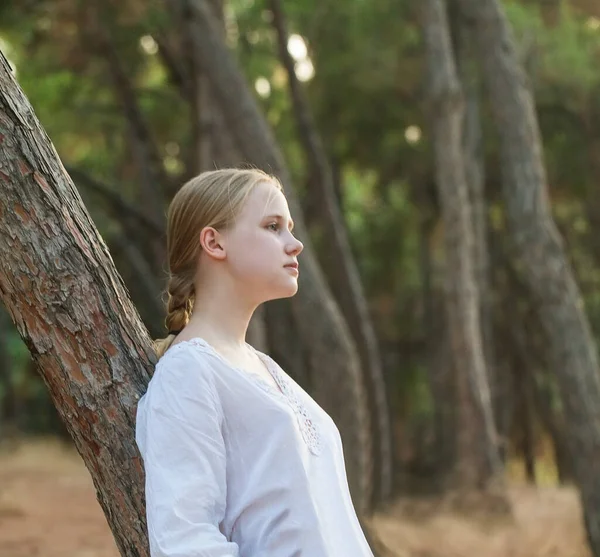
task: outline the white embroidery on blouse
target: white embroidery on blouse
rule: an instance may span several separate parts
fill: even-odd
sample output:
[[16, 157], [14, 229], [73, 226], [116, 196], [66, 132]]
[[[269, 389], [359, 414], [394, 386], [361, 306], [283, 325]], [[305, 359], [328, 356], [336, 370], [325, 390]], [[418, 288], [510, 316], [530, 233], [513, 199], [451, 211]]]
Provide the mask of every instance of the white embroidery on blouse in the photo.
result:
[[318, 455], [321, 453], [321, 444], [319, 432], [312, 419], [309, 412], [299, 399], [296, 390], [284, 373], [282, 373], [277, 363], [267, 355], [256, 351], [266, 365], [290, 405], [294, 411], [298, 420], [302, 435], [307, 445], [313, 454]]
[[284, 372], [281, 371], [277, 363], [269, 356], [257, 350], [249, 344], [246, 345], [254, 351], [263, 362], [280, 390], [276, 389], [266, 381], [256, 374], [248, 372], [233, 366], [206, 341], [199, 336], [188, 340], [179, 341], [167, 350], [170, 351], [184, 345], [189, 344], [207, 350], [221, 360], [225, 365], [238, 371], [248, 377], [269, 394], [282, 400], [290, 406], [296, 416], [303, 439], [311, 452], [315, 455], [321, 454], [322, 448], [320, 434], [309, 412], [299, 399], [295, 388]]

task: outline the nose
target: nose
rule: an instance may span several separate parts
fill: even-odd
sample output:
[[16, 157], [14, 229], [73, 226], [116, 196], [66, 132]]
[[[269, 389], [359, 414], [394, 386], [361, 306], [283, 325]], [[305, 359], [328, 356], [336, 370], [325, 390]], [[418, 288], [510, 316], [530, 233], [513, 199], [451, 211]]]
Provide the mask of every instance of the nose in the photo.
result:
[[303, 250], [304, 249], [304, 245], [297, 238], [293, 237], [292, 236], [292, 241], [287, 245], [286, 250], [287, 254], [292, 256], [296, 256], [300, 254]]

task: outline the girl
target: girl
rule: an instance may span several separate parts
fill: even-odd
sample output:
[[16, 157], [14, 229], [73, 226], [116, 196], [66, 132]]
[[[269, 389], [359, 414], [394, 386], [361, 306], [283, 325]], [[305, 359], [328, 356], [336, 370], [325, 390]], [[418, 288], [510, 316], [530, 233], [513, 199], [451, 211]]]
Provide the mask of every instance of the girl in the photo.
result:
[[369, 557], [373, 556], [360, 526], [349, 493], [339, 431], [324, 410], [270, 358], [244, 342], [250, 318], [259, 305], [269, 300], [294, 296], [298, 288], [298, 258], [304, 246], [292, 235], [293, 223], [280, 183], [274, 178], [257, 170], [225, 169], [204, 173], [185, 184], [173, 199], [168, 212], [168, 252], [170, 272], [166, 323], [170, 335], [156, 343], [159, 363], [137, 410], [136, 441], [144, 461], [146, 480], [146, 509], [151, 556], [158, 557]]

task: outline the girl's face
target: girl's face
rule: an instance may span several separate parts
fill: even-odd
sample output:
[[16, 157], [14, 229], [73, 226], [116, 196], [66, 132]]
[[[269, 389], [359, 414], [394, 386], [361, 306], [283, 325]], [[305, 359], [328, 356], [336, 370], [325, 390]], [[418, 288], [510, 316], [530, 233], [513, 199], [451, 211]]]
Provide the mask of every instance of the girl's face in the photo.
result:
[[292, 235], [293, 223], [286, 198], [280, 190], [268, 181], [257, 184], [249, 195], [234, 225], [223, 233], [225, 248], [227, 268], [234, 281], [249, 299], [256, 303], [260, 303], [274, 299], [290, 297], [296, 294], [298, 287], [298, 275], [297, 258], [303, 248], [303, 244]]

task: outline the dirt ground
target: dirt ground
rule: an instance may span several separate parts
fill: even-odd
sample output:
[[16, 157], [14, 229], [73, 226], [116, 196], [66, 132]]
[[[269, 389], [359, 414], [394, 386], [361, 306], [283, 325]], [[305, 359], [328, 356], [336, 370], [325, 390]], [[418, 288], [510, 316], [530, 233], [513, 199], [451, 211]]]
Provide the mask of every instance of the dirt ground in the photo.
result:
[[[404, 501], [396, 503], [387, 513], [374, 516], [372, 523], [390, 556], [407, 557], [590, 557], [585, 549], [581, 515], [576, 495], [572, 489], [549, 487], [538, 489], [513, 484], [509, 490], [514, 512], [512, 518], [493, 518], [475, 503], [459, 513], [448, 501]], [[90, 476], [77, 453], [52, 441], [37, 441], [0, 449], [0, 557], [118, 557], [118, 552], [101, 509], [97, 502]]]

